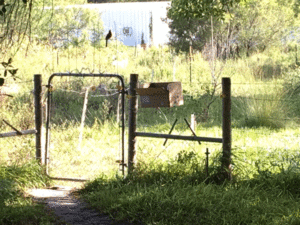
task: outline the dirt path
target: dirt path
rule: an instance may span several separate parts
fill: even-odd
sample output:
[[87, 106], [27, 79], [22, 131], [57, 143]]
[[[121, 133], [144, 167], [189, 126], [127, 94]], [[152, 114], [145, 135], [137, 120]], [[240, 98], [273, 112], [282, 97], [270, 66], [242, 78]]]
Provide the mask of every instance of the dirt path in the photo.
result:
[[50, 189], [31, 189], [27, 190], [27, 194], [33, 198], [33, 200], [43, 204], [46, 204], [46, 208], [50, 210], [62, 221], [57, 224], [78, 225], [97, 225], [132, 225], [128, 222], [115, 222], [110, 219], [108, 215], [102, 214], [95, 210], [88, 207], [88, 204], [81, 199], [76, 198], [72, 193], [73, 189], [65, 187], [55, 187]]

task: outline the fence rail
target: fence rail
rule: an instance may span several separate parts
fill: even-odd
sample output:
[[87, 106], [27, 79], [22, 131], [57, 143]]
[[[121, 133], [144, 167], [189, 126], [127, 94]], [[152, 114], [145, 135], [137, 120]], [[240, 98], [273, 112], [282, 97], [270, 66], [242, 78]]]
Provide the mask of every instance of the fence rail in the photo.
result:
[[42, 107], [42, 76], [40, 75], [34, 75], [34, 92], [35, 112], [35, 123], [36, 129], [25, 130], [21, 131], [14, 127], [4, 120], [2, 121], [5, 123], [15, 131], [11, 132], [4, 133], [0, 133], [0, 138], [9, 137], [21, 136], [25, 135], [34, 134], [36, 135], [36, 159], [39, 160], [40, 164], [44, 164], [43, 153], [44, 149], [42, 145], [42, 129], [43, 117], [42, 112], [43, 114]]
[[152, 133], [140, 132], [136, 132], [135, 135], [138, 136], [142, 137], [157, 138], [175, 139], [179, 140], [183, 140], [196, 141], [209, 142], [222, 143], [224, 139], [220, 138], [202, 137], [196, 136], [192, 136], [174, 135], [166, 134]]
[[30, 129], [32, 130], [26, 130], [20, 131], [20, 133], [16, 131], [12, 132], [2, 133], [0, 133], [0, 138], [8, 137], [19, 136], [27, 135], [31, 134], [35, 134], [38, 132], [34, 129]]

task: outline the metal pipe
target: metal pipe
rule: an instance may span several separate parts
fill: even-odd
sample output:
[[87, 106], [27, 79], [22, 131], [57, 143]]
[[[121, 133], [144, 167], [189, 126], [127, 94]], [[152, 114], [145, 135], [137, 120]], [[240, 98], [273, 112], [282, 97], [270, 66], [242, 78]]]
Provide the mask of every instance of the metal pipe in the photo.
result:
[[89, 180], [86, 179], [74, 178], [70, 178], [56, 177], [52, 177], [48, 175], [48, 177], [54, 180], [60, 180], [67, 181], [80, 182], [84, 182]]
[[206, 154], [205, 152], [206, 156], [206, 162], [205, 166], [206, 170], [206, 177], [210, 176], [209, 175], [209, 153], [210, 155], [209, 150], [210, 149], [206, 148]]
[[165, 138], [172, 139], [183, 140], [196, 141], [211, 142], [218, 143], [222, 143], [224, 139], [220, 138], [202, 137], [177, 135], [163, 134], [153, 133], [137, 132], [136, 131], [135, 136], [143, 137], [158, 138]]
[[37, 130], [22, 130], [24, 131], [19, 131], [23, 134], [18, 134], [18, 132], [17, 131], [5, 133], [0, 133], [0, 138], [8, 137], [17, 136], [32, 134], [36, 134], [37, 132]]

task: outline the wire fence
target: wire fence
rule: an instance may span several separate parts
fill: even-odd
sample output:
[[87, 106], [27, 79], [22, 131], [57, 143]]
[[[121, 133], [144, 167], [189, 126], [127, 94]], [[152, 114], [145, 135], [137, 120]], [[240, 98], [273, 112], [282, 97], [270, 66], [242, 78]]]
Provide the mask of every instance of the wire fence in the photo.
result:
[[[26, 130], [35, 129], [34, 116], [34, 97], [32, 92], [33, 84], [33, 80], [26, 80], [24, 81], [19, 81], [15, 82], [13, 86], [2, 86], [0, 89], [0, 133], [5, 133], [9, 132], [14, 131], [11, 127], [6, 124], [3, 120], [7, 121], [8, 123], [20, 131]], [[30, 160], [35, 158], [35, 135], [20, 135], [12, 137], [1, 138], [0, 152], [1, 158], [0, 163], [9, 165], [14, 164], [22, 164], [26, 163]]]
[[300, 129], [299, 122], [299, 112], [298, 110], [299, 100], [298, 96], [293, 94], [294, 90], [290, 89], [286, 83], [268, 82], [270, 83], [244, 84], [233, 84], [232, 89], [233, 95], [232, 99], [233, 137], [233, 147], [236, 153], [238, 162], [246, 164], [248, 168], [264, 170], [270, 169], [275, 170], [289, 169], [299, 163], [299, 146], [300, 148], [299, 133]]
[[[88, 177], [102, 172], [109, 173], [118, 169], [118, 162], [120, 158], [120, 143], [119, 96], [118, 83], [112, 79], [94, 78], [71, 78], [65, 77], [56, 79], [53, 86], [53, 100], [50, 106], [51, 112], [51, 123], [50, 166], [52, 170], [51, 175], [62, 176]], [[236, 83], [232, 82], [232, 145], [236, 168], [243, 164], [254, 170], [260, 162], [262, 168], [285, 166], [285, 168], [298, 161], [300, 142], [300, 119], [298, 103], [298, 94], [291, 90], [284, 84], [275, 82], [266, 84], [262, 82], [254, 83]], [[137, 132], [169, 133], [176, 120], [178, 120], [171, 134], [186, 135], [193, 135], [185, 121], [186, 119], [194, 129], [197, 136], [208, 137], [222, 137], [222, 106], [221, 91], [219, 86], [211, 83], [198, 83], [199, 87], [204, 86], [211, 90], [215, 88], [215, 92], [201, 91], [196, 97], [192, 89], [183, 82], [183, 89], [184, 105], [170, 108], [143, 108], [139, 107], [137, 117]], [[203, 143], [173, 140], [152, 140], [148, 138], [138, 139], [137, 146], [137, 160], [145, 163], [171, 160], [177, 156], [180, 151], [184, 150], [197, 152], [204, 157], [206, 148], [216, 155], [221, 152], [222, 144]], [[0, 103], [6, 110], [1, 112], [1, 120], [5, 119], [20, 129], [29, 129], [34, 128], [33, 82], [29, 80], [17, 82], [21, 85], [29, 85], [27, 91], [16, 94], [13, 98], [9, 97]], [[19, 163], [35, 157], [34, 136], [23, 136], [25, 137], [6, 138], [1, 141], [1, 152], [4, 161], [13, 162], [13, 158]], [[87, 97], [86, 109], [83, 123], [83, 116], [86, 88], [90, 88]], [[1, 128], [1, 132], [12, 131], [1, 121]], [[47, 88], [45, 88], [43, 98], [44, 106], [46, 107]], [[125, 104], [127, 113], [128, 109], [127, 102]], [[126, 127], [129, 121], [125, 120]]]
[[[272, 170], [287, 169], [291, 166], [299, 163], [299, 151], [300, 143], [299, 138], [300, 134], [298, 102], [297, 96], [289, 94], [294, 90], [289, 90], [284, 84], [275, 82], [271, 84], [260, 83], [232, 83], [232, 140], [234, 169], [248, 168], [246, 172], [245, 170], [236, 171], [244, 176], [251, 176], [257, 169], [264, 170], [272, 168]], [[192, 124], [191, 115], [195, 115], [197, 125], [195, 129], [196, 135], [207, 137], [222, 137], [222, 103], [219, 88], [212, 96], [206, 93], [195, 97], [191, 94], [184, 94], [184, 105], [179, 107], [175, 107], [168, 109], [139, 109], [138, 116], [138, 132], [146, 132], [165, 133], [170, 130], [175, 120], [180, 119], [174, 129], [172, 134], [187, 135], [193, 135], [184, 121], [185, 118]], [[174, 159], [181, 150], [198, 152], [204, 159], [206, 147], [214, 154], [210, 156], [216, 156], [222, 152], [222, 146], [219, 144], [203, 143], [200, 146], [197, 142], [193, 143], [188, 141], [168, 140], [166, 145], [164, 140], [154, 140], [138, 139], [138, 159], [155, 162], [160, 159], [168, 161]], [[215, 86], [210, 83], [199, 83], [199, 86], [210, 85], [212, 90]]]

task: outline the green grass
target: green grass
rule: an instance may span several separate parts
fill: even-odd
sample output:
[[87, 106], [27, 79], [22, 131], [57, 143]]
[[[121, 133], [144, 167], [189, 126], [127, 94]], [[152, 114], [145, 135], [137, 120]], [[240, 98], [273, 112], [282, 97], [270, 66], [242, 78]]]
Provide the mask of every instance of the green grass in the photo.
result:
[[[138, 165], [136, 171], [127, 179], [100, 177], [87, 184], [80, 193], [94, 208], [111, 214], [111, 216], [120, 220], [128, 220], [145, 224], [299, 224], [299, 191], [298, 187], [300, 182], [298, 167], [293, 166], [276, 174], [266, 171], [259, 171], [257, 178], [219, 185], [211, 183], [207, 184], [202, 165], [197, 159], [196, 155], [188, 153], [181, 153], [181, 156], [165, 165], [159, 164], [146, 165], [142, 163]], [[216, 177], [212, 173], [210, 181], [215, 181]], [[213, 173], [217, 171], [209, 171]]]
[[[217, 80], [219, 85], [222, 77], [230, 77], [232, 82], [232, 145], [234, 182], [221, 185], [207, 182], [212, 181], [219, 183], [218, 170], [222, 144], [204, 143], [170, 140], [163, 146], [165, 139], [137, 138], [137, 169], [133, 175], [124, 180], [121, 176], [116, 161], [120, 159], [120, 128], [116, 121], [116, 103], [113, 99], [89, 97], [87, 114], [81, 145], [79, 146], [80, 125], [84, 95], [77, 93], [84, 91], [87, 86], [103, 84], [115, 89], [117, 84], [115, 80], [92, 78], [54, 78], [53, 104], [51, 106], [51, 135], [49, 172], [51, 176], [88, 178], [97, 180], [89, 182], [81, 195], [88, 200], [92, 206], [109, 213], [114, 217], [123, 220], [141, 221], [146, 224], [299, 224], [299, 204], [298, 187], [299, 143], [299, 108], [298, 104], [299, 70], [294, 64], [291, 54], [270, 50], [250, 57], [217, 62], [215, 73], [220, 75]], [[174, 56], [168, 48], [135, 49], [111, 42], [111, 47], [105, 49], [103, 43], [96, 48], [87, 45], [81, 48], [55, 49], [48, 46], [33, 44], [25, 55], [25, 47], [13, 57], [13, 67], [19, 68], [17, 84], [12, 80], [7, 83], [11, 88], [14, 84], [19, 90], [1, 106], [0, 120], [4, 119], [21, 130], [34, 128], [34, 106], [32, 93], [34, 74], [42, 74], [44, 85], [53, 72], [92, 72], [117, 73], [124, 76], [125, 84], [128, 89], [130, 74], [137, 73], [141, 82], [150, 82], [154, 73], [153, 82], [174, 81], [181, 81], [184, 95], [184, 106], [159, 109], [145, 109], [139, 108], [137, 130], [143, 132], [168, 133], [175, 119], [179, 120], [172, 134], [192, 135], [183, 119], [190, 120], [191, 114], [195, 114], [198, 122], [195, 132], [198, 136], [211, 137], [222, 137], [221, 121], [222, 104], [220, 84], [216, 90], [215, 99], [206, 113], [212, 91], [210, 65], [200, 54], [196, 54], [192, 63], [192, 82], [190, 83], [189, 63], [184, 54]], [[35, 156], [35, 136], [29, 136], [2, 139], [0, 149], [1, 175], [7, 196], [12, 196], [1, 203], [5, 208], [5, 214], [0, 214], [0, 219], [7, 224], [20, 224], [23, 215], [28, 216], [28, 224], [50, 224], [54, 222], [46, 216], [42, 208], [23, 196], [22, 189], [35, 186], [44, 187], [47, 182], [36, 165], [32, 161]], [[210, 178], [206, 179], [204, 171], [205, 148], [210, 150], [209, 166]], [[115, 67], [111, 64], [115, 56], [118, 60], [129, 59], [127, 68]], [[0, 122], [0, 132], [8, 132], [12, 129]], [[0, 60], [6, 60], [12, 55], [2, 55]], [[125, 137], [127, 150], [127, 132]], [[112, 105], [113, 111], [108, 114]], [[174, 66], [176, 72], [173, 76]]]
[[62, 224], [49, 212], [45, 209], [44, 205], [38, 204], [32, 201], [31, 197], [26, 197], [25, 190], [28, 188], [41, 188], [49, 185], [51, 182], [47, 176], [43, 175], [43, 170], [34, 159], [26, 162], [21, 165], [13, 165], [15, 164], [9, 166], [1, 164], [0, 169], [0, 209], [1, 207], [0, 216], [0, 224], [25, 225], [34, 224], [39, 225]]

